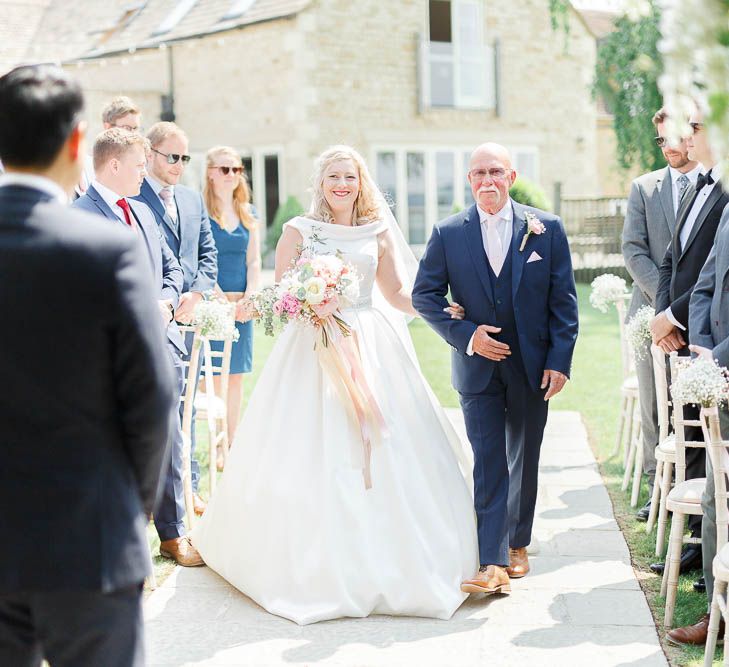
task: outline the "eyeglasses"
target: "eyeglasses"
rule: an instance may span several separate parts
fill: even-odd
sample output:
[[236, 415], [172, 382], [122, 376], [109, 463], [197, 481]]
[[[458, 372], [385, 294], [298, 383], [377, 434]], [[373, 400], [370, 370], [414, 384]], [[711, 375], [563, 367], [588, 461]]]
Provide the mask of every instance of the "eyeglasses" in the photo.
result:
[[219, 169], [223, 175], [228, 175], [231, 171], [235, 175], [241, 174], [243, 172], [243, 168], [238, 166], [234, 167], [224, 166], [213, 166], [212, 169]]
[[140, 132], [143, 129], [139, 126], [123, 125], [115, 124], [111, 124], [112, 127], [116, 127], [122, 129], [132, 133]]
[[691, 127], [694, 133], [696, 133], [704, 127], [704, 124], [700, 122], [690, 122], [689, 124]]
[[493, 180], [499, 180], [504, 179], [511, 170], [506, 170], [502, 168], [493, 168], [488, 170], [479, 169], [477, 170], [472, 170], [469, 172], [472, 178], [477, 181], [483, 181], [488, 177]]
[[182, 155], [174, 153], [167, 154], [152, 148], [152, 151], [161, 155], [165, 157], [168, 164], [176, 164], [180, 159], [184, 165], [188, 164], [191, 159], [191, 155]]

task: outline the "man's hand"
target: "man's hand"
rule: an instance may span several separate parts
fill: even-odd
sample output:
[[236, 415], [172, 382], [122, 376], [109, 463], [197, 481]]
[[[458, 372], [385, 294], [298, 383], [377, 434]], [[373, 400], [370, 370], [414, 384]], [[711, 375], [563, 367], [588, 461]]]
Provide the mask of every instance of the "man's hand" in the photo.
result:
[[667, 354], [679, 350], [684, 347], [685, 347], [686, 343], [681, 333], [676, 328], [672, 333], [658, 341], [656, 344]]
[[509, 346], [496, 340], [489, 335], [491, 333], [499, 333], [501, 328], [488, 325], [479, 325], [474, 335], [472, 348], [474, 352], [493, 361], [500, 361], [511, 355]]
[[697, 355], [697, 357], [702, 358], [713, 361], [713, 354], [711, 349], [702, 346], [696, 345], [689, 345], [689, 350], [693, 353]]
[[164, 326], [167, 327], [172, 319], [173, 311], [171, 307], [171, 302], [167, 300], [159, 300], [158, 303], [160, 311]]
[[662, 312], [655, 316], [651, 322], [650, 328], [654, 344], [658, 345], [660, 340], [671, 334], [677, 329], [673, 323], [668, 318], [665, 312]]
[[542, 389], [548, 388], [543, 400], [547, 401], [561, 391], [568, 379], [566, 375], [558, 371], [546, 369], [543, 374], [541, 385]]
[[189, 324], [193, 322], [194, 318], [194, 312], [196, 305], [202, 301], [202, 294], [199, 292], [187, 292], [181, 295], [177, 309], [175, 312], [175, 319], [182, 324]]

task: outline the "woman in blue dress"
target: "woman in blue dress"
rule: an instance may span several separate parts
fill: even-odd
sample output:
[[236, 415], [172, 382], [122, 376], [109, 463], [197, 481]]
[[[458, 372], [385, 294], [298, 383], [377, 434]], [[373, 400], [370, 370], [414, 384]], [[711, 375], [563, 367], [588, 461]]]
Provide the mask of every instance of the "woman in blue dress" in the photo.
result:
[[[243, 374], [252, 371], [252, 323], [246, 314], [243, 299], [246, 293], [256, 291], [259, 287], [261, 271], [260, 234], [255, 217], [255, 211], [250, 203], [250, 193], [244, 173], [241, 158], [232, 147], [218, 146], [209, 150], [206, 157], [207, 169], [204, 196], [211, 221], [211, 227], [218, 254], [218, 285], [230, 301], [236, 303], [236, 327], [239, 333], [239, 340], [233, 344], [227, 402], [228, 441], [232, 443], [240, 417], [243, 387]], [[220, 470], [222, 464], [222, 453], [219, 449], [217, 465]], [[219, 383], [215, 391], [219, 393]]]

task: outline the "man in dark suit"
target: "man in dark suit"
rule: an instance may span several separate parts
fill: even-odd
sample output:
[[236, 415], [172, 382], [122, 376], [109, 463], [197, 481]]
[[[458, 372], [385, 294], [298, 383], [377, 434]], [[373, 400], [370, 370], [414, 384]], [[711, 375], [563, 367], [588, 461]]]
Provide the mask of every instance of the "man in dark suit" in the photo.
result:
[[[210, 225], [208, 214], [200, 193], [179, 184], [186, 165], [190, 160], [187, 135], [176, 124], [169, 122], [158, 122], [150, 128], [147, 135], [151, 148], [147, 167], [148, 175], [143, 182], [138, 199], [150, 207], [165, 235], [168, 244], [182, 266], [184, 277], [183, 292], [175, 312], [175, 320], [187, 325], [193, 320], [195, 306], [203, 299], [203, 293], [213, 289], [217, 280], [217, 252]], [[193, 456], [192, 465], [193, 498], [196, 514], [202, 514], [206, 505], [198, 495], [199, 467]], [[193, 427], [191, 449], [194, 455], [195, 435]]]
[[0, 529], [5, 547], [0, 552], [0, 665], [37, 667], [44, 658], [54, 665], [139, 667], [144, 663], [141, 596], [144, 577], [149, 573], [149, 548], [146, 537], [147, 517], [153, 510], [175, 407], [173, 379], [147, 259], [136, 236], [64, 205], [80, 174], [84, 153], [83, 99], [79, 85], [59, 67], [20, 67], [0, 78], [0, 155], [8, 171], [0, 184], [0, 309], [3, 314], [0, 343], [3, 353], [0, 409], [2, 460], [0, 467]]
[[[690, 185], [694, 185], [702, 166], [689, 158], [686, 139], [674, 144], [668, 140], [665, 126], [668, 115], [665, 109], [659, 109], [652, 120], [656, 133], [655, 140], [669, 166], [641, 175], [632, 182], [622, 236], [622, 250], [626, 267], [634, 281], [632, 297], [627, 317], [631, 318], [643, 306], [648, 305], [654, 308], [660, 267], [675, 229], [677, 213], [683, 196]], [[656, 468], [655, 449], [658, 443], [658, 419], [652, 356], [647, 342], [644, 355], [635, 361], [640, 395], [641, 427], [643, 442], [643, 471], [648, 478], [649, 492], [653, 488]], [[637, 512], [637, 519], [646, 521], [649, 517], [652, 493], [649, 493], [649, 501]]]
[[[688, 355], [689, 327], [689, 302], [701, 270], [713, 245], [723, 208], [729, 201], [729, 196], [711, 174], [717, 161], [709, 146], [703, 126], [701, 112], [692, 113], [691, 124], [694, 134], [687, 141], [689, 157], [702, 163], [706, 171], [698, 177], [696, 186], [689, 186], [677, 217], [676, 229], [659, 271], [659, 282], [656, 297], [656, 315], [651, 325], [653, 341], [667, 353], [677, 350], [680, 355]], [[686, 450], [686, 479], [705, 477], [705, 450], [691, 447]], [[682, 571], [701, 566], [700, 552], [694, 546], [688, 545], [683, 549], [681, 566]], [[701, 537], [701, 518], [689, 519], [692, 536]], [[692, 440], [703, 440], [700, 429], [688, 429], [687, 437]], [[698, 412], [693, 406], [685, 409], [686, 418], [698, 419]], [[656, 563], [650, 566], [653, 571], [662, 573], [664, 564]]]
[[[150, 209], [143, 203], [129, 199], [138, 194], [145, 173], [147, 140], [140, 135], [114, 128], [102, 132], [96, 139], [93, 151], [96, 176], [83, 196], [74, 202], [73, 206], [104, 217], [118, 225], [138, 234], [146, 248], [156, 285], [161, 319], [167, 335], [168, 347], [176, 372], [179, 397], [184, 385], [184, 369], [181, 358], [186, 352], [184, 340], [172, 315], [178, 302], [183, 282], [182, 269], [166, 243]], [[155, 524], [160, 540], [160, 554], [184, 566], [198, 566], [204, 563], [186, 535], [183, 481], [183, 441], [178, 410], [176, 411], [169, 467], [165, 476], [162, 496], [154, 515]]]
[[[488, 143], [476, 148], [471, 157], [468, 179], [477, 204], [439, 223], [433, 230], [415, 280], [412, 301], [419, 313], [452, 347], [452, 382], [459, 395], [469, 439], [474, 452], [474, 495], [481, 567], [473, 578], [462, 583], [463, 592], [505, 593], [510, 591], [509, 578], [523, 577], [530, 571], [526, 549], [530, 542], [536, 502], [539, 455], [548, 411], [548, 400], [561, 391], [568, 378], [578, 330], [577, 301], [569, 248], [562, 222], [557, 216], [512, 201], [508, 192], [516, 177], [508, 150], [497, 144]], [[465, 320], [452, 320], [445, 311], [448, 291], [466, 310]]]

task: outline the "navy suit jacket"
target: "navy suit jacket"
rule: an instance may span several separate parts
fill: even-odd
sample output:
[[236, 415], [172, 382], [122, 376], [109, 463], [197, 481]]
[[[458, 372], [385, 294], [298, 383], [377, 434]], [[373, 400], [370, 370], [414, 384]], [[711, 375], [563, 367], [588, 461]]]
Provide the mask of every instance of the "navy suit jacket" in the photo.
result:
[[[561, 221], [557, 216], [513, 202], [513, 231], [510, 251], [512, 255], [512, 294], [520, 349], [529, 384], [538, 391], [545, 368], [569, 375], [578, 329], [577, 299], [568, 241]], [[466, 352], [469, 341], [480, 324], [494, 324], [496, 312], [476, 204], [434, 226], [419, 268], [413, 291], [413, 305], [422, 316], [452, 347], [452, 382], [457, 391], [468, 394], [480, 394], [488, 386], [496, 363], [479, 355], [468, 356]], [[526, 228], [525, 211], [531, 211], [546, 227], [545, 233], [529, 235], [523, 252], [519, 250]], [[465, 308], [465, 320], [452, 320], [443, 310], [448, 304], [446, 298], [449, 288], [453, 299]], [[542, 258], [528, 262], [533, 253]]]
[[[171, 301], [174, 307], [178, 305], [183, 283], [183, 272], [177, 260], [167, 244], [164, 237], [156, 223], [151, 211], [145, 205], [130, 199], [130, 207], [141, 233], [149, 259], [156, 285], [160, 286], [158, 299]], [[94, 187], [90, 186], [86, 193], [73, 202], [72, 206], [102, 216], [128, 229], [127, 225], [114, 213]], [[182, 335], [174, 318], [166, 328], [167, 337], [170, 343], [185, 355], [186, 349]]]
[[184, 274], [183, 292], [195, 291], [204, 292], [214, 289], [218, 276], [217, 251], [211, 229], [209, 216], [200, 193], [181, 185], [174, 186], [174, 196], [178, 212], [179, 230], [166, 212], [162, 203], [147, 179], [142, 184], [140, 193], [135, 199], [144, 203], [151, 209], [159, 226], [163, 231], [168, 244], [180, 263]]

